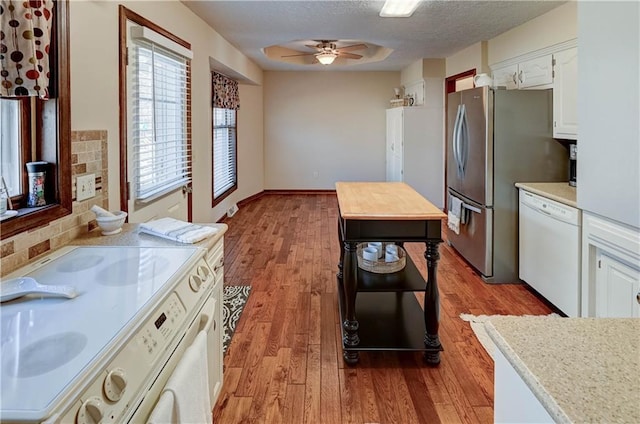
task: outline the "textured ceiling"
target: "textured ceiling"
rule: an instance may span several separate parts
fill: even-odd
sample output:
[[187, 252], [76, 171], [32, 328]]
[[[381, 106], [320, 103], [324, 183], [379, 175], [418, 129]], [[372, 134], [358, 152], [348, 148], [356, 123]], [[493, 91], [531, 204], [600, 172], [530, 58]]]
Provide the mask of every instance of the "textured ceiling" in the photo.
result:
[[[233, 45], [254, 61], [264, 70], [313, 70], [326, 69], [363, 71], [368, 70], [397, 71], [421, 58], [445, 58], [479, 41], [487, 40], [561, 5], [565, 1], [456, 1], [422, 1], [411, 18], [379, 18], [379, 12], [384, 1], [322, 1], [246, 1], [242, 0], [226, 1], [205, 1], [183, 0], [186, 5]], [[297, 40], [322, 40], [357, 40], [364, 43], [368, 42], [394, 50], [387, 58], [379, 62], [365, 63], [334, 64], [329, 66], [292, 63], [285, 63], [267, 58], [262, 49], [276, 45], [288, 45]]]

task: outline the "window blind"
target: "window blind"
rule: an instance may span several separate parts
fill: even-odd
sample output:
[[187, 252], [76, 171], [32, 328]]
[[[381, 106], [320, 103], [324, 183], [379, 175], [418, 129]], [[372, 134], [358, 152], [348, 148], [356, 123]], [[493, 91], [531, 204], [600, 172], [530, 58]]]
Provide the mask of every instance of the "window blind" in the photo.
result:
[[235, 186], [237, 181], [236, 164], [236, 139], [237, 135], [236, 114], [236, 109], [213, 108], [213, 155], [214, 173], [213, 177], [214, 195], [214, 199], [219, 197]]
[[188, 71], [188, 59], [156, 44], [144, 39], [133, 39], [133, 53], [130, 58], [130, 70], [132, 78], [131, 111], [132, 126], [131, 137], [133, 149], [133, 195], [135, 200], [143, 202], [152, 200], [161, 195], [187, 184], [191, 181], [190, 150], [188, 143], [188, 109], [187, 101]]

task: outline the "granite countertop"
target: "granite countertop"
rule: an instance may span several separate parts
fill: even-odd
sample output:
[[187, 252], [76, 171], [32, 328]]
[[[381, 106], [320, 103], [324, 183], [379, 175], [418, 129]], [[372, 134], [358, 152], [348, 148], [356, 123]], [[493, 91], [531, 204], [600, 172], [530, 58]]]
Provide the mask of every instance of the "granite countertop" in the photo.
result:
[[517, 187], [559, 202], [577, 208], [576, 193], [576, 187], [569, 186], [568, 182], [555, 182], [533, 183], [528, 182], [524, 183], [519, 182], [514, 185]]
[[203, 247], [209, 249], [222, 237], [228, 228], [226, 224], [199, 224], [206, 225], [219, 229], [217, 233], [197, 243], [191, 244], [182, 243], [166, 239], [138, 231], [138, 224], [125, 223], [122, 228], [122, 232], [114, 235], [105, 236], [101, 234], [101, 230], [97, 228], [70, 241], [68, 244], [75, 246], [84, 245], [105, 246], [130, 246], [153, 247], [180, 246], [194, 246]]
[[579, 423], [640, 423], [640, 319], [606, 318], [511, 317], [495, 317], [485, 324], [488, 333], [497, 346], [555, 421]]

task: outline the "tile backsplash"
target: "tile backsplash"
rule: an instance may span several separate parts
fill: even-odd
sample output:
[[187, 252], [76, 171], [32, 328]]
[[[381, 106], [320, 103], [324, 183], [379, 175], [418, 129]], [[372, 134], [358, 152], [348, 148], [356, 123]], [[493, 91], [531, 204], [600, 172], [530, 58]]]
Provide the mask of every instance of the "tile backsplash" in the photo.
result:
[[[72, 173], [71, 181], [73, 202], [72, 207], [72, 214], [51, 222], [47, 225], [24, 232], [0, 241], [0, 275], [5, 275], [25, 265], [37, 257], [67, 244], [79, 235], [90, 231], [96, 227], [95, 214], [89, 210], [95, 204], [109, 210], [108, 199], [108, 175], [107, 148], [108, 142], [107, 131], [101, 130], [93, 131], [72, 131], [71, 147]], [[87, 174], [95, 174], [95, 182], [96, 196], [79, 202], [76, 199], [76, 181], [78, 176], [82, 176]]]

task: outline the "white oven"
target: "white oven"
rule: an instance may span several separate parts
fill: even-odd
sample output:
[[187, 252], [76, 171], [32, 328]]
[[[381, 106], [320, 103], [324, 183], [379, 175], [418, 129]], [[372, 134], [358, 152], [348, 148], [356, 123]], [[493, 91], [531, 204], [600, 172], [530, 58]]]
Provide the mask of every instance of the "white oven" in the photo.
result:
[[[73, 285], [78, 293], [77, 298], [69, 299], [32, 295], [3, 303], [0, 307], [2, 321], [0, 371], [2, 397], [0, 419], [3, 423], [17, 422], [78, 423], [145, 422], [182, 355], [200, 331], [207, 331], [209, 363], [221, 364], [220, 352], [221, 306], [215, 303], [222, 300], [222, 258], [212, 268], [205, 259], [206, 251], [195, 247], [78, 247], [68, 246], [35, 263], [6, 276], [3, 280], [28, 275], [45, 285]], [[212, 405], [220, 389], [221, 377], [216, 375], [219, 367], [211, 366], [208, 378]]]

